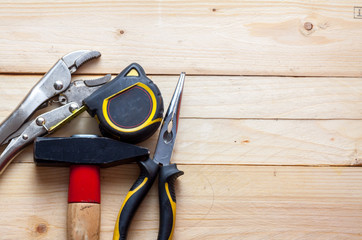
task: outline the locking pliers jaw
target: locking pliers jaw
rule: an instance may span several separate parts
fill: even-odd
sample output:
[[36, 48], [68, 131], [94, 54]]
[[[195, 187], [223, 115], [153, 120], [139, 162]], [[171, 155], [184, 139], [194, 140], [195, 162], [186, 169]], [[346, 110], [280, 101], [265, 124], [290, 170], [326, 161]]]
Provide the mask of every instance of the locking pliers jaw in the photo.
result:
[[68, 54], [56, 62], [54, 66], [47, 72], [31, 90], [10, 116], [0, 125], [0, 144], [5, 144], [10, 140], [9, 137], [20, 128], [39, 107], [46, 101], [64, 91], [68, 88], [71, 82], [71, 74], [75, 72], [83, 63], [92, 59], [97, 58], [101, 55], [99, 51], [80, 50]]
[[65, 63], [69, 70], [71, 74], [75, 72], [78, 68], [86, 62], [99, 57], [101, 56], [101, 53], [97, 51], [83, 50], [78, 50], [80, 51], [75, 51], [68, 54], [62, 57], [63, 62]]
[[[11, 141], [7, 147], [2, 153], [0, 157], [0, 175], [6, 167], [26, 145], [32, 143], [35, 138], [49, 133], [68, 120], [77, 115], [76, 113], [81, 107], [82, 98], [87, 96], [101, 86], [98, 86], [91, 89], [84, 89], [85, 94], [77, 96], [75, 103], [67, 101], [65, 105], [51, 111], [38, 116], [34, 121], [30, 120], [31, 116], [39, 109], [47, 105], [47, 102], [55, 96], [60, 95], [71, 87], [71, 74], [75, 72], [81, 65], [90, 60], [100, 57], [101, 53], [97, 51], [83, 50], [79, 50], [68, 54], [59, 59], [49, 71], [44, 75], [7, 119], [0, 125], [0, 146]], [[110, 75], [102, 80], [101, 85], [110, 80]], [[41, 120], [46, 119], [46, 123]]]

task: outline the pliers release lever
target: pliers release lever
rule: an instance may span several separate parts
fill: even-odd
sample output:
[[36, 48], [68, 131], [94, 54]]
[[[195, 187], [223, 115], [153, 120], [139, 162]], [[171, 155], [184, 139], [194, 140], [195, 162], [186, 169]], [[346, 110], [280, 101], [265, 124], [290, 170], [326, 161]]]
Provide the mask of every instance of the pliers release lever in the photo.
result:
[[181, 73], [180, 77], [175, 90], [161, 127], [155, 152], [153, 159], [149, 158], [145, 161], [138, 162], [141, 171], [140, 175], [128, 193], [123, 203], [118, 215], [113, 236], [113, 240], [125, 240], [127, 236], [128, 227], [137, 209], [155, 181], [158, 174], [159, 180], [158, 186], [159, 194], [160, 218], [158, 240], [171, 240], [174, 230], [176, 215], [176, 208], [175, 181], [179, 176], [184, 175], [182, 171], [178, 170], [176, 164], [170, 164], [172, 154], [178, 128], [180, 106], [185, 78], [185, 73]]
[[[4, 171], [6, 167], [24, 147], [33, 142], [36, 137], [45, 135], [55, 130], [64, 123], [76, 116], [83, 110], [82, 105], [82, 100], [111, 79], [110, 75], [96, 80], [78, 81], [71, 82], [71, 74], [87, 61], [100, 57], [101, 53], [97, 51], [83, 50], [78, 50], [70, 53], [64, 56], [56, 62], [54, 66], [47, 72], [31, 90], [10, 116], [0, 125], [0, 144], [3, 145], [9, 143], [0, 156], [0, 174]], [[53, 100], [53, 102], [59, 102], [62, 106], [40, 115], [36, 119], [31, 119], [32, 115], [38, 110], [47, 106], [50, 101], [58, 95], [58, 100]]]

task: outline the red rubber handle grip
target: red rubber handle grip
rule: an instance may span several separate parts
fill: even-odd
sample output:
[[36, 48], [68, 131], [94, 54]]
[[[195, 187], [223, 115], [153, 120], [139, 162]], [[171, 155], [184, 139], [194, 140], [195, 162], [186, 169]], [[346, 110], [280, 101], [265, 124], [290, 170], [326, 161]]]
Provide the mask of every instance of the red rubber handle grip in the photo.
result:
[[93, 165], [72, 165], [70, 168], [69, 186], [68, 193], [68, 203], [100, 203], [100, 173], [99, 166]]

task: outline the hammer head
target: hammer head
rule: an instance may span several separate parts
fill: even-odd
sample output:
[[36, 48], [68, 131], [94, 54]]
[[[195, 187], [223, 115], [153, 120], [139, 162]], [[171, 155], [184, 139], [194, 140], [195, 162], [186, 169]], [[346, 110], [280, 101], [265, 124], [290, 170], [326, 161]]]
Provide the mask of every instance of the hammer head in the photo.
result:
[[57, 138], [41, 137], [37, 138], [34, 145], [34, 157], [35, 163], [39, 166], [67, 166], [75, 164], [96, 165], [103, 167], [109, 167], [121, 164], [131, 163], [130, 162], [146, 160], [149, 155], [149, 150], [145, 148], [125, 143], [115, 140], [103, 137], [99, 137], [94, 135], [79, 135], [72, 137], [61, 137]]

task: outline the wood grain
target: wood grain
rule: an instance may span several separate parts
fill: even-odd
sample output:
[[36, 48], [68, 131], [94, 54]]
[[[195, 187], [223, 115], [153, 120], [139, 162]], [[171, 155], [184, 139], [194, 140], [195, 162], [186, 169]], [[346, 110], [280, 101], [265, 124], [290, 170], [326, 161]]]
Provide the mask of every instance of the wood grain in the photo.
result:
[[99, 203], [69, 203], [67, 212], [67, 240], [85, 240], [83, 239], [92, 240], [100, 240], [100, 225], [101, 211]]
[[[178, 165], [186, 174], [176, 181], [177, 205], [177, 218], [174, 239], [296, 239], [349, 239], [361, 239], [362, 210], [360, 186], [362, 182], [362, 168], [326, 167], [319, 168], [303, 167], [279, 167]], [[0, 195], [0, 215], [7, 223], [0, 225], [1, 238], [6, 240], [15, 239], [65, 239], [66, 233], [67, 189], [68, 168], [55, 168], [37, 167], [24, 163], [13, 166], [1, 176]], [[129, 188], [138, 176], [138, 167], [133, 164], [104, 169], [102, 169], [102, 214], [101, 239], [111, 239], [116, 215]], [[158, 211], [157, 188], [154, 186], [140, 208], [131, 226], [129, 239], [155, 239], [158, 231]]]
[[[16, 1], [0, 0], [0, 121], [4, 120], [45, 72], [61, 57], [71, 51], [83, 49], [99, 50], [102, 54], [101, 59], [88, 63], [76, 72], [75, 79], [90, 79], [108, 73], [116, 75], [133, 61], [139, 63], [160, 88], [167, 107], [181, 70], [187, 73], [182, 105], [180, 125], [172, 161], [186, 174], [176, 180], [177, 216], [174, 240], [213, 239], [248, 240], [356, 240], [362, 239], [362, 156], [362, 18], [358, 18], [355, 7], [362, 6], [362, 2], [349, 0], [317, 1], [214, 1], [189, 0], [185, 1], [138, 1], [24, 0]], [[66, 239], [68, 168], [35, 167], [30, 145], [0, 177], [0, 239], [8, 240], [19, 239], [59, 240]], [[102, 191], [101, 240], [112, 238], [115, 221], [123, 200], [139, 173], [137, 164], [130, 164], [101, 170]], [[131, 226], [129, 239], [155, 239], [158, 231], [158, 193], [155, 185], [139, 209]], [[79, 133], [100, 134], [95, 120], [85, 113], [51, 136], [69, 136]], [[157, 135], [140, 144], [154, 151]]]
[[[299, 78], [285, 77], [243, 77], [237, 76], [233, 77], [227, 76], [186, 76], [182, 105], [181, 118], [209, 118], [260, 119], [362, 119], [362, 78], [321, 78], [303, 77]], [[0, 76], [0, 89], [2, 89], [0, 112], [0, 121], [10, 114], [41, 77], [41, 75], [4, 75]], [[160, 89], [167, 107], [178, 79], [178, 76], [150, 76]], [[74, 79], [91, 79], [99, 77], [95, 75], [75, 76]]]
[[[252, 120], [213, 119], [181, 119], [180, 126], [174, 151], [172, 161], [179, 164], [209, 164], [266, 165], [335, 165], [358, 166], [362, 165], [362, 120]], [[97, 123], [94, 119], [86, 117], [77, 119], [50, 136], [55, 137], [68, 137], [74, 134], [100, 134]], [[18, 156], [15, 162], [33, 162], [33, 149], [30, 145], [25, 151]], [[139, 145], [149, 148], [153, 154], [157, 139], [158, 133]]]
[[22, 0], [14, 2], [0, 1], [0, 72], [42, 73], [48, 71], [50, 65], [66, 53], [80, 49], [93, 49], [101, 51], [103, 55], [102, 60], [83, 68], [82, 72], [93, 73], [118, 73], [120, 68], [132, 62], [140, 62], [151, 74], [177, 74], [182, 71], [192, 74], [209, 75], [279, 75], [302, 76], [362, 76], [362, 46], [360, 37], [362, 33], [362, 20], [355, 18], [354, 7], [361, 5], [358, 1], [345, 0], [325, 1], [248, 1], [202, 1], [198, 0], [178, 1], [39, 1]]

